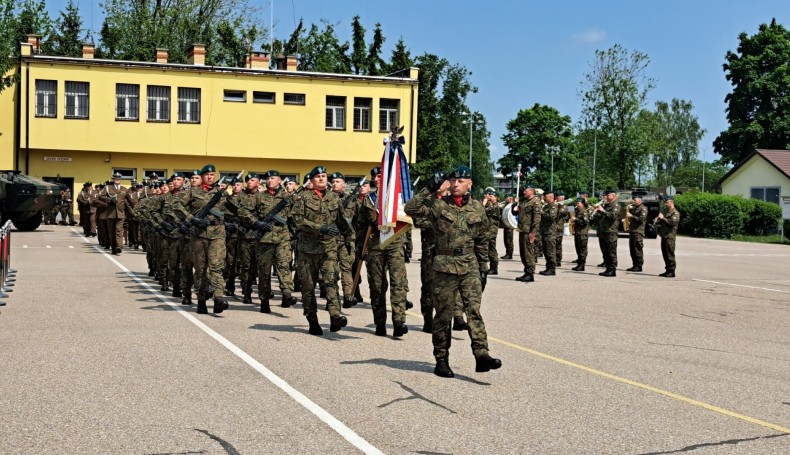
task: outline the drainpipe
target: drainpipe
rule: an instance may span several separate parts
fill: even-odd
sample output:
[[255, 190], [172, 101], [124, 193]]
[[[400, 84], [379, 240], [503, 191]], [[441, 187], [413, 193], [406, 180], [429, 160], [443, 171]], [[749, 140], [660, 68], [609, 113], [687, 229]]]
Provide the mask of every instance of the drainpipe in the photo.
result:
[[29, 135], [30, 109], [30, 101], [29, 97], [30, 89], [29, 79], [30, 81], [29, 72], [29, 62], [26, 62], [25, 103], [26, 115], [25, 136], [26, 153], [25, 160], [25, 174], [29, 174]]

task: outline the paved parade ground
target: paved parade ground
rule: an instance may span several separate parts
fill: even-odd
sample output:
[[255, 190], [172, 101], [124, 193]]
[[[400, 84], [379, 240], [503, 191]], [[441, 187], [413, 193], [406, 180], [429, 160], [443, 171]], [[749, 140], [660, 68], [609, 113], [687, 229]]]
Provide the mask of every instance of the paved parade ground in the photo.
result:
[[362, 304], [345, 311], [350, 325], [337, 333], [328, 332], [328, 314], [318, 314], [325, 331], [324, 337], [309, 336], [301, 305], [264, 314], [236, 298], [222, 315], [195, 315], [196, 310], [158, 292], [159, 287], [148, 275], [143, 251], [127, 251], [117, 257], [106, 254], [72, 227], [42, 226], [36, 233], [13, 232], [12, 267], [18, 270], [15, 287], [0, 315], [0, 454], [326, 454], [333, 453], [452, 454], [673, 454], [790, 454], [790, 247], [686, 238], [677, 239], [677, 279], [657, 277], [664, 270], [658, 240], [645, 239], [645, 273], [629, 273], [628, 240], [620, 238], [617, 278], [598, 277], [600, 256], [595, 236], [590, 238], [590, 260], [586, 272], [571, 272], [572, 238], [565, 237], [565, 262], [556, 275], [525, 284], [513, 280], [522, 273], [520, 261], [500, 261], [499, 275], [490, 277], [482, 305], [492, 355], [504, 361], [501, 370], [475, 374], [467, 333], [455, 332], [449, 361], [457, 376], [449, 380], [434, 376], [430, 335], [422, 333], [419, 311], [419, 238], [415, 234], [415, 256], [408, 266], [410, 285], [409, 333], [401, 339], [375, 337], [370, 305]]

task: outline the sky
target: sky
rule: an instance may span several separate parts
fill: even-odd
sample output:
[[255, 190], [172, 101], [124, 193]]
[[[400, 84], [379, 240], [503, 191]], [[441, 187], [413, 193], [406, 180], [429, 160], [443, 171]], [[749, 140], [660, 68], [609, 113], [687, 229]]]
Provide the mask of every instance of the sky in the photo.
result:
[[[732, 89], [722, 69], [726, 51], [736, 51], [739, 33], [755, 34], [760, 23], [768, 23], [773, 18], [790, 28], [790, 3], [786, 0], [675, 0], [653, 1], [618, 0], [570, 1], [565, 0], [535, 1], [402, 0], [395, 2], [360, 0], [251, 0], [267, 27], [270, 23], [272, 1], [275, 37], [287, 38], [300, 18], [308, 24], [327, 20], [334, 24], [341, 40], [351, 40], [351, 19], [358, 14], [371, 40], [374, 24], [380, 21], [386, 39], [384, 56], [388, 57], [397, 40], [402, 37], [414, 56], [427, 52], [463, 65], [471, 71], [470, 81], [479, 89], [468, 97], [468, 105], [485, 116], [491, 133], [491, 157], [495, 162], [507, 152], [500, 138], [506, 131], [506, 123], [520, 111], [538, 103], [554, 107], [577, 123], [581, 111], [580, 86], [597, 50], [607, 49], [616, 44], [647, 54], [651, 60], [646, 73], [658, 83], [647, 99], [650, 107], [658, 100], [684, 99], [692, 102], [700, 123], [707, 132], [700, 144], [700, 157], [710, 161], [719, 158], [713, 151], [712, 142], [727, 126], [724, 98]], [[103, 14], [98, 2], [75, 0], [89, 25], [96, 31], [100, 30]], [[47, 5], [53, 20], [68, 0], [49, 0]]]

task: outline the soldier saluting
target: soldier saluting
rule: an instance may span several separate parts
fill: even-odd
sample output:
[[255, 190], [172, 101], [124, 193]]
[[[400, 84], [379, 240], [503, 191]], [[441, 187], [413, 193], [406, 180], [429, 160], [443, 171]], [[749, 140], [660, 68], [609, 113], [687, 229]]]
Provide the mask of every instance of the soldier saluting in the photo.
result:
[[500, 368], [503, 363], [498, 359], [492, 358], [489, 354], [485, 325], [480, 313], [481, 296], [487, 279], [487, 261], [488, 221], [482, 204], [472, 199], [469, 194], [472, 184], [472, 172], [467, 166], [459, 166], [449, 176], [451, 193], [449, 197], [438, 199], [431, 197], [444, 183], [444, 179], [436, 175], [420, 193], [406, 203], [405, 208], [406, 213], [418, 219], [426, 219], [434, 224], [436, 252], [433, 264], [436, 314], [433, 321], [433, 341], [436, 364], [434, 374], [441, 377], [454, 377], [448, 362], [451, 334], [450, 323], [457, 294], [463, 300], [468, 319], [468, 329], [476, 362], [476, 372], [484, 372]]

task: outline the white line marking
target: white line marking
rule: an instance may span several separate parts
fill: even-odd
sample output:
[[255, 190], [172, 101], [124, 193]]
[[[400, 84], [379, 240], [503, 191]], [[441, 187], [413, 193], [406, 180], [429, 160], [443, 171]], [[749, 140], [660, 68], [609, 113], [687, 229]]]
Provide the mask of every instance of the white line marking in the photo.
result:
[[724, 285], [738, 287], [740, 287], [770, 291], [790, 294], [790, 291], [761, 287], [729, 283], [721, 282], [709, 280], [699, 279], [692, 279], [692, 281], [704, 282]]
[[73, 249], [74, 247], [75, 246], [69, 245], [68, 248]]
[[25, 249], [23, 248], [28, 248], [28, 245], [23, 245], [22, 248]]
[[52, 247], [50, 245], [46, 245], [45, 248], [49, 249]]
[[[384, 454], [379, 450], [343, 423], [293, 387], [240, 348], [207, 326], [190, 313], [185, 310], [179, 305], [173, 303], [166, 297], [132, 272], [112, 256], [102, 251], [98, 246], [94, 245], [95, 250], [102, 254], [130, 277], [145, 288], [162, 302], [168, 305], [226, 348], [280, 389], [302, 406], [317, 417], [359, 450], [366, 454]], [[72, 229], [76, 233], [82, 237], [84, 243], [92, 243], [77, 231]]]

